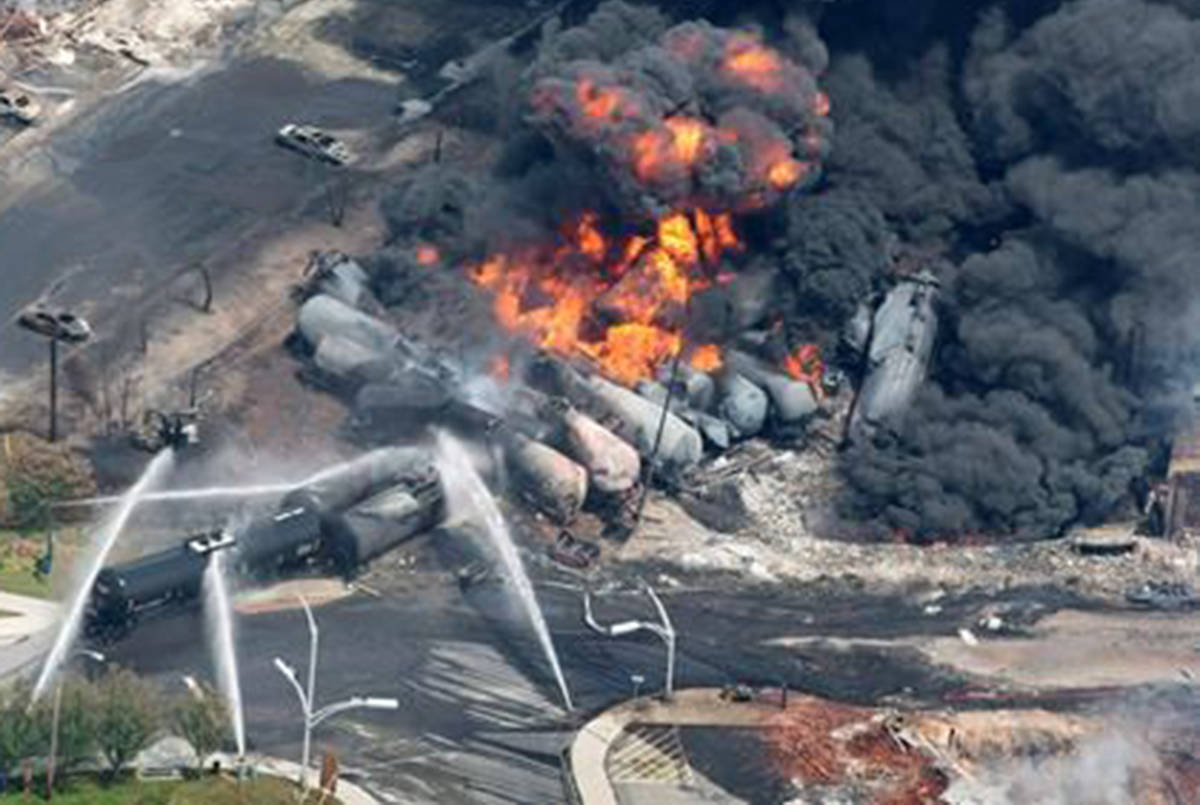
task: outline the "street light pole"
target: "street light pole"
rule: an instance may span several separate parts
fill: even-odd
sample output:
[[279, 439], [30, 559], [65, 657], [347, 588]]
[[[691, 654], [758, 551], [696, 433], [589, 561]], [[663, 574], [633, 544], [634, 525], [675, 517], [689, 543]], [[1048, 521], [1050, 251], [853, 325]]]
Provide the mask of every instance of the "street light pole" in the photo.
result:
[[352, 709], [396, 709], [400, 706], [397, 699], [392, 698], [353, 696], [346, 700], [328, 705], [314, 712], [315, 680], [315, 671], [317, 663], [319, 634], [315, 619], [307, 602], [303, 596], [298, 596], [306, 615], [310, 633], [310, 647], [307, 690], [301, 685], [295, 669], [278, 656], [274, 658], [274, 665], [293, 687], [301, 704], [303, 723], [302, 761], [299, 781], [303, 792], [307, 792], [307, 774], [309, 767], [312, 729], [331, 716]]
[[672, 698], [676, 651], [676, 632], [665, 608], [660, 598], [650, 585], [643, 580], [645, 590], [653, 602], [658, 612], [662, 626], [661, 630], [654, 630], [663, 639], [667, 646], [667, 665], [664, 698], [668, 700]]
[[58, 338], [52, 336], [49, 340], [50, 359], [49, 396], [50, 417], [49, 424], [49, 440], [52, 444], [57, 439], [57, 370], [58, 348]]
[[[309, 711], [306, 715], [306, 719], [311, 722], [311, 709], [315, 700], [315, 678], [318, 654], [319, 632], [310, 607], [303, 595], [298, 596], [303, 607], [308, 623], [310, 635], [310, 646], [306, 696]], [[309, 766], [311, 745], [310, 741], [311, 731], [311, 723], [306, 723], [304, 735], [302, 757], [302, 765], [305, 775]]]
[[65, 310], [49, 310], [43, 303], [38, 302], [26, 309], [17, 318], [18, 325], [27, 330], [45, 338], [49, 341], [49, 427], [48, 440], [53, 443], [57, 438], [57, 406], [58, 344], [59, 340], [66, 340], [72, 343], [83, 343], [91, 338], [92, 330], [85, 320]]
[[663, 604], [650, 585], [643, 580], [642, 586], [652, 600], [659, 615], [661, 623], [638, 621], [625, 621], [606, 626], [599, 624], [595, 619], [592, 612], [590, 591], [584, 591], [584, 621], [587, 626], [597, 633], [613, 638], [620, 637], [640, 631], [648, 631], [662, 639], [667, 649], [667, 660], [663, 699], [668, 702], [673, 695], [676, 643], [676, 632]]
[[[46, 772], [47, 800], [52, 799], [58, 744], [62, 689], [63, 685], [61, 677], [56, 684], [52, 711], [51, 742]], [[97, 651], [85, 649], [74, 651], [73, 656], [80, 656], [87, 657], [101, 664], [106, 661], [105, 655]]]

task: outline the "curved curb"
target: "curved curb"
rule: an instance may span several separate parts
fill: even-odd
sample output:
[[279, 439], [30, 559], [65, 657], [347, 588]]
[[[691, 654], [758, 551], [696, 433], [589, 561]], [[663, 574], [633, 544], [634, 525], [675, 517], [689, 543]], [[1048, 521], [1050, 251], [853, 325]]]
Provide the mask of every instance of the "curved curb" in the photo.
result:
[[[779, 710], [778, 705], [759, 702], [747, 703], [726, 701], [721, 698], [722, 690], [715, 688], [694, 688], [676, 692], [670, 703], [646, 698], [624, 701], [598, 715], [580, 729], [565, 752], [569, 793], [572, 800], [583, 805], [619, 805], [615, 790], [608, 778], [605, 761], [611, 745], [629, 725], [636, 724], [696, 726], [763, 727]], [[797, 701], [804, 697], [795, 693]]]
[[605, 763], [608, 752], [612, 744], [632, 721], [632, 712], [622, 709], [627, 707], [628, 703], [624, 703], [611, 710], [603, 713], [585, 724], [575, 736], [567, 752], [568, 763], [567, 776], [572, 801], [588, 805], [618, 805], [615, 792], [608, 778]]

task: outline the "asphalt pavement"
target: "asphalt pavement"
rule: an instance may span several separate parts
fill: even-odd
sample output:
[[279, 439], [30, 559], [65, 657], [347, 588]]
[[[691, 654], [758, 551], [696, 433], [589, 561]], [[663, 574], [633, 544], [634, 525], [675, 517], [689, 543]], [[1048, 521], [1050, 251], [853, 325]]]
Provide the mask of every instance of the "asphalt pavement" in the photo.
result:
[[[582, 624], [580, 593], [550, 571], [535, 566], [536, 585], [577, 709], [566, 714], [548, 666], [522, 615], [509, 604], [504, 582], [486, 582], [462, 592], [445, 574], [415, 574], [411, 583], [370, 595], [361, 593], [316, 609], [322, 635], [316, 701], [327, 704], [356, 694], [397, 697], [400, 710], [347, 712], [319, 728], [314, 738], [315, 752], [328, 745], [337, 751], [347, 775], [383, 801], [458, 803], [556, 803], [564, 801], [559, 754], [588, 717], [630, 696], [632, 675], [645, 676], [644, 694], [661, 688], [666, 657], [661, 641], [647, 635], [614, 640], [595, 635]], [[932, 624], [915, 603], [860, 594], [707, 589], [666, 591], [665, 600], [680, 633], [677, 687], [720, 686], [738, 680], [771, 687], [785, 680], [792, 690], [867, 702], [904, 690], [934, 699], [957, 684], [916, 659], [887, 651], [791, 650], [768, 643], [774, 638], [802, 633], [905, 634], [953, 630], [955, 604], [949, 601], [950, 615]], [[277, 655], [304, 672], [308, 642], [307, 624], [299, 610], [239, 616], [237, 636], [248, 737], [253, 750], [285, 758], [299, 756], [301, 736], [295, 692], [272, 664]], [[193, 611], [146, 622], [129, 639], [108, 650], [110, 658], [177, 687], [184, 673], [213, 678], [202, 616]], [[597, 598], [596, 615], [602, 621], [654, 617], [649, 601], [631, 586], [629, 592]]]
[[294, 62], [259, 57], [186, 78], [146, 78], [77, 119], [20, 158], [50, 165], [48, 178], [0, 205], [0, 374], [22, 372], [44, 357], [44, 345], [13, 323], [20, 308], [60, 282], [55, 299], [91, 317], [98, 335], [110, 333], [120, 325], [117, 311], [158, 288], [193, 262], [203, 260], [216, 271], [236, 271], [244, 267], [229, 264], [231, 249], [258, 228], [297, 216], [317, 215], [326, 172], [314, 163], [273, 144], [273, 135], [282, 124], [293, 121], [311, 122], [334, 130], [374, 128], [389, 122], [395, 92], [391, 85], [362, 80], [327, 81]]

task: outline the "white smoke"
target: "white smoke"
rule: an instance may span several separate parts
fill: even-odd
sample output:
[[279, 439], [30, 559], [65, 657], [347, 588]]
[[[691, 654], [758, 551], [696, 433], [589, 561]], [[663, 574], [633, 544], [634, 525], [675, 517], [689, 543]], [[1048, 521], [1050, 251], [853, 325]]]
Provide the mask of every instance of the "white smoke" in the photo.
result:
[[1011, 805], [1015, 803], [1036, 803], [1040, 805], [1136, 805], [1134, 782], [1139, 773], [1156, 769], [1157, 761], [1147, 746], [1134, 740], [1123, 730], [1107, 732], [1083, 741], [1071, 753], [1035, 759], [1019, 759], [991, 767], [986, 773], [971, 778], [959, 777], [943, 795], [943, 800], [951, 805]]

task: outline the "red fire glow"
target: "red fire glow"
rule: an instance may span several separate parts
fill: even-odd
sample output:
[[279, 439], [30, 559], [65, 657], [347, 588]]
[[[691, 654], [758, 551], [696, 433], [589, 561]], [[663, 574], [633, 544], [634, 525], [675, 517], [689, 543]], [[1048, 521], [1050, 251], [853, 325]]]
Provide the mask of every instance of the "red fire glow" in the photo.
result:
[[824, 371], [824, 365], [821, 358], [819, 347], [815, 344], [804, 344], [786, 357], [784, 363], [784, 368], [793, 379], [807, 383], [817, 397], [823, 396], [821, 381]]
[[[728, 214], [710, 214], [697, 209], [668, 215], [659, 221], [653, 237], [637, 235], [614, 239], [604, 237], [593, 214], [584, 215], [563, 230], [561, 244], [553, 248], [531, 248], [520, 254], [496, 254], [472, 269], [472, 280], [494, 293], [494, 314], [505, 328], [525, 334], [546, 350], [594, 360], [607, 375], [628, 384], [653, 376], [654, 369], [683, 349], [680, 321], [691, 294], [712, 284], [711, 273], [724, 253], [741, 248]], [[711, 371], [721, 365], [720, 349], [713, 344], [696, 348], [690, 360], [693, 366]]]
[[775, 93], [783, 89], [784, 75], [784, 61], [776, 51], [763, 45], [756, 37], [742, 33], [736, 33], [728, 39], [724, 56], [723, 67], [726, 72], [747, 85], [766, 93]]
[[440, 255], [437, 248], [428, 244], [420, 244], [416, 247], [415, 254], [416, 260], [419, 265], [427, 267], [435, 265], [440, 259]]
[[[533, 125], [590, 154], [614, 186], [619, 207], [641, 223], [652, 221], [653, 232], [625, 233], [625, 225], [590, 211], [577, 214], [561, 228], [556, 241], [492, 254], [470, 270], [474, 282], [494, 293], [494, 312], [502, 327], [524, 334], [544, 349], [592, 361], [611, 378], [630, 384], [652, 376], [663, 362], [677, 356], [699, 370], [714, 371], [722, 365], [721, 349], [712, 344], [684, 346], [683, 325], [691, 295], [708, 286], [727, 284], [733, 277], [722, 257], [743, 247], [733, 227], [733, 215], [762, 209], [813, 177], [823, 150], [822, 128], [813, 119], [828, 114], [829, 98], [816, 91], [812, 74], [750, 33], [715, 28], [707, 23], [683, 23], [662, 35], [662, 55], [716, 87], [715, 94], [697, 91], [691, 98], [662, 93], [637, 78], [643, 70], [618, 62], [572, 61], [536, 78], [531, 91], [528, 119]], [[819, 388], [820, 372], [799, 356], [790, 356], [801, 376]], [[714, 100], [723, 95], [737, 103]]]

